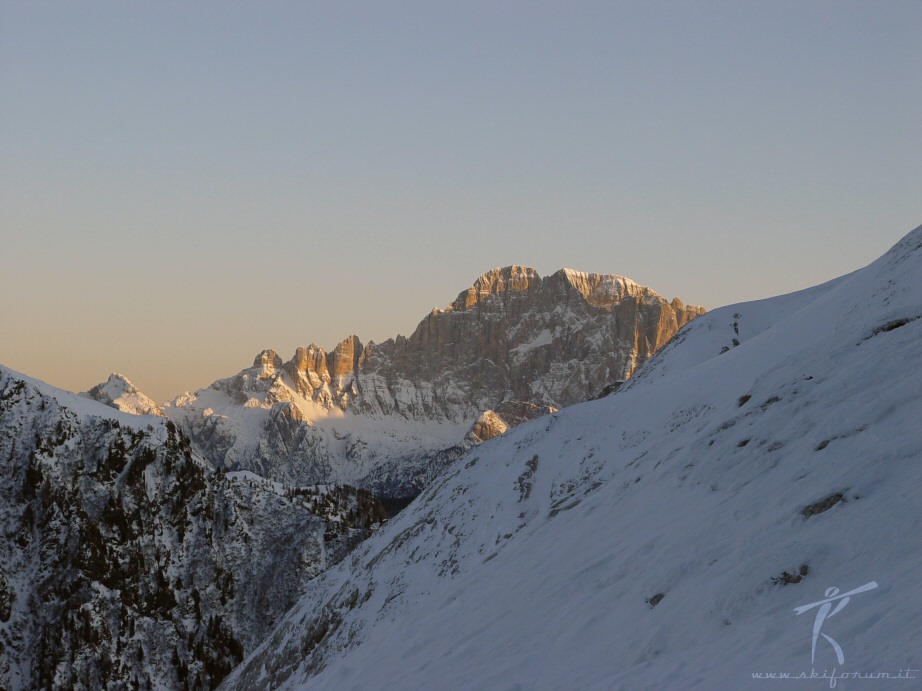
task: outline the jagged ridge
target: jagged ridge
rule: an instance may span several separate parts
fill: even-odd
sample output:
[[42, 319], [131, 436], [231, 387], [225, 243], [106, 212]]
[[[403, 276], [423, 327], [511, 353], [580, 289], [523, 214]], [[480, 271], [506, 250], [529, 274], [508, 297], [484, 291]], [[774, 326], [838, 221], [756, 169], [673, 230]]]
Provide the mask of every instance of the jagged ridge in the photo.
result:
[[[486, 272], [445, 309], [434, 309], [409, 336], [363, 345], [355, 335], [344, 340], [328, 353], [316, 344], [300, 348], [287, 363], [272, 349], [258, 354], [252, 367], [199, 392], [178, 398], [165, 412], [188, 432], [197, 446], [215, 467], [251, 469], [278, 480], [301, 482], [345, 482], [367, 486], [391, 496], [417, 492], [422, 478], [438, 471], [447, 449], [485, 440], [522, 421], [595, 396], [612, 383], [626, 379], [685, 324], [705, 310], [664, 298], [624, 277], [562, 270], [542, 279], [534, 269], [512, 266]], [[412, 473], [395, 467], [412, 459], [419, 466]], [[404, 478], [398, 485], [379, 484], [381, 478]]]

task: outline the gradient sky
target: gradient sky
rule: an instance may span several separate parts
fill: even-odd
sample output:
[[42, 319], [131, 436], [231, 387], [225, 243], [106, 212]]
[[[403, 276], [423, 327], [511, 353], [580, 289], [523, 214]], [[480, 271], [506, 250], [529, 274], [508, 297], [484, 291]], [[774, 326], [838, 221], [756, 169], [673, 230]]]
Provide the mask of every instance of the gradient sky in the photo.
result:
[[240, 371], [265, 346], [290, 357], [296, 346], [314, 341], [327, 349], [352, 332], [367, 342], [409, 333], [433, 306], [444, 306], [483, 272], [498, 265], [526, 264], [546, 275], [561, 267], [627, 275], [665, 295], [710, 308], [804, 288], [868, 264], [922, 220], [922, 2], [405, 2], [5, 2], [0, 3], [0, 363], [67, 389], [84, 390], [118, 370], [159, 401]]

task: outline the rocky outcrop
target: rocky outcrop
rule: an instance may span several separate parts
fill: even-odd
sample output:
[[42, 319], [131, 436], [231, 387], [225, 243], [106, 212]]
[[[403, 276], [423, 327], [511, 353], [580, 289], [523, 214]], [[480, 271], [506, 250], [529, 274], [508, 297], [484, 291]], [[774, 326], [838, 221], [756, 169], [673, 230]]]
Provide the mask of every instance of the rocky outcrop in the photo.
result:
[[282, 358], [273, 350], [267, 349], [260, 352], [255, 358], [253, 366], [255, 368], [261, 368], [265, 373], [270, 373], [282, 367]]
[[[666, 299], [624, 277], [562, 270], [543, 278], [532, 268], [511, 266], [486, 272], [444, 309], [433, 309], [410, 335], [364, 345], [352, 335], [328, 353], [316, 344], [299, 348], [285, 364], [273, 350], [259, 353], [253, 367], [200, 392], [179, 398], [166, 413], [185, 428], [202, 452], [216, 467], [253, 469], [283, 481], [306, 482], [339, 481], [370, 486], [371, 478], [408, 477], [392, 465], [414, 459], [432, 459], [435, 452], [459, 445], [483, 442], [526, 420], [596, 396], [629, 377], [687, 322], [705, 311]], [[254, 410], [246, 423], [226, 402]], [[437, 435], [426, 436], [431, 422], [440, 425]], [[255, 427], [261, 430], [259, 440], [247, 437]], [[429, 476], [434, 466], [426, 465], [419, 473]], [[224, 392], [231, 401], [215, 398], [214, 392]], [[393, 487], [392, 492], [400, 496], [408, 487]]]
[[362, 352], [362, 345], [357, 336], [353, 335], [338, 344], [334, 349], [332, 354], [330, 372], [331, 378], [336, 384], [338, 390], [342, 390], [351, 383], [358, 366], [359, 359]]
[[474, 443], [482, 443], [503, 434], [511, 428], [530, 420], [555, 412], [558, 408], [519, 401], [506, 401], [497, 406], [496, 410], [489, 409], [483, 412], [472, 427], [466, 438]]
[[492, 410], [485, 410], [475, 422], [467, 436], [467, 438], [475, 443], [481, 443], [501, 435], [508, 431], [509, 425], [499, 416]]
[[362, 350], [362, 344], [356, 336], [351, 336], [336, 346], [329, 355], [317, 344], [297, 348], [294, 357], [282, 366], [292, 382], [294, 390], [304, 398], [318, 403], [326, 407], [346, 408], [350, 403], [355, 373]]

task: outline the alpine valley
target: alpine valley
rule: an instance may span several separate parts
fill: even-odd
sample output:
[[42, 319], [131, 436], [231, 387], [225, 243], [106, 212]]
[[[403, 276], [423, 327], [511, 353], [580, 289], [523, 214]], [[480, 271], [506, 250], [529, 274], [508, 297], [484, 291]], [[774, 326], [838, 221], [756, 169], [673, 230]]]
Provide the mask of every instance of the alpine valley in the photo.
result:
[[212, 688], [270, 630], [276, 619], [293, 604], [307, 582], [337, 560], [385, 518], [384, 508], [370, 493], [348, 487], [283, 488], [247, 472], [217, 473], [192, 450], [184, 434], [163, 417], [128, 415], [0, 367], [0, 527], [0, 688], [9, 689]]

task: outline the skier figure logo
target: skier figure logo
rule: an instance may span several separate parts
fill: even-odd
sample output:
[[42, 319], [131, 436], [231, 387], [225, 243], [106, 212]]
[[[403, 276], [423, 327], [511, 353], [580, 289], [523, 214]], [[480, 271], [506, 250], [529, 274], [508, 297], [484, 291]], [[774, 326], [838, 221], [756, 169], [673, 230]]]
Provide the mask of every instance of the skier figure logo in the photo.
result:
[[[839, 665], [844, 664], [844, 652], [838, 642], [821, 631], [824, 622], [842, 610], [850, 600], [851, 596], [877, 588], [877, 581], [873, 581], [841, 595], [838, 588], [834, 587], [828, 588], [825, 592], [826, 599], [794, 608], [795, 614], [799, 615], [814, 608], [818, 607], [813, 628], [811, 655], [811, 664], [814, 664], [816, 646], [819, 636], [823, 636], [834, 648]], [[833, 603], [838, 599], [839, 603], [833, 608]]]

